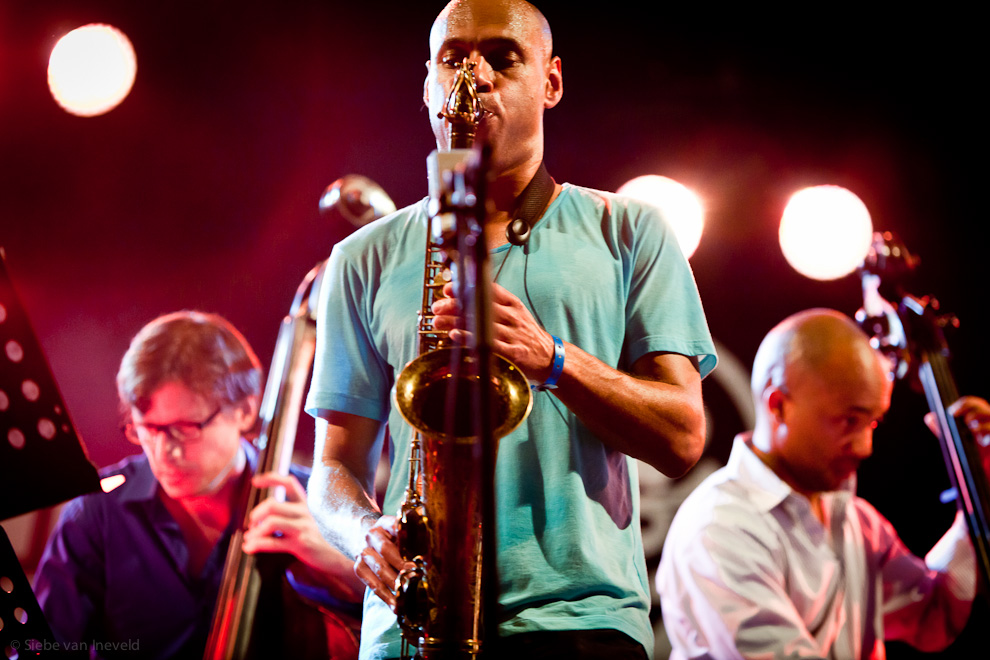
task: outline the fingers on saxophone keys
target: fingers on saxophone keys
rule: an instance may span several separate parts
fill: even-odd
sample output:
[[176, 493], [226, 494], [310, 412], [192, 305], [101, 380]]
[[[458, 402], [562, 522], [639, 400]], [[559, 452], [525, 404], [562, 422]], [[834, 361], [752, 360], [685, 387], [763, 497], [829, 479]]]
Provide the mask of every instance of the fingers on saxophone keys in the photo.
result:
[[398, 547], [395, 542], [395, 537], [390, 534], [387, 530], [381, 527], [373, 527], [366, 535], [366, 539], [367, 545], [377, 553], [391, 567], [401, 567], [404, 561]]
[[473, 334], [464, 330], [458, 329], [449, 330], [449, 338], [456, 343], [461, 344], [469, 344], [472, 340]]
[[459, 304], [455, 299], [449, 298], [445, 298], [432, 302], [431, 311], [434, 315], [433, 323], [436, 328], [442, 330], [449, 330], [454, 328], [463, 326], [463, 321]]
[[382, 600], [394, 610], [396, 601], [395, 595], [388, 585], [395, 584], [397, 573], [380, 555], [371, 548], [365, 548], [357, 558], [354, 567], [354, 572], [363, 583], [367, 586]]

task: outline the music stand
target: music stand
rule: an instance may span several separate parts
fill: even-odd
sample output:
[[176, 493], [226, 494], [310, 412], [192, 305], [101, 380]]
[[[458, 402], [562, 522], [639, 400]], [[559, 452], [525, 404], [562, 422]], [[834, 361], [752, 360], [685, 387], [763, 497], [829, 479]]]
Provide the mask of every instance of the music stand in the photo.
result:
[[[87, 457], [25, 310], [16, 295], [0, 247], [0, 520], [50, 506], [99, 489], [99, 474]], [[0, 645], [10, 658], [11, 650], [22, 657], [51, 655], [53, 637], [5, 531], [0, 538]]]
[[55, 655], [54, 651], [59, 647], [37, 601], [33, 591], [21, 567], [12, 545], [4, 529], [0, 526], [0, 644], [5, 658], [16, 657], [44, 657]]

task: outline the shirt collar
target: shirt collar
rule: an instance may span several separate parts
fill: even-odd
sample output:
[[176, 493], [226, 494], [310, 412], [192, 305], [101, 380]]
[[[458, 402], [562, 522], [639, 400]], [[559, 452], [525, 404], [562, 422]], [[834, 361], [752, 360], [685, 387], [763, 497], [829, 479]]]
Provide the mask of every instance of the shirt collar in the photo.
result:
[[776, 475], [754, 452], [751, 445], [752, 432], [745, 432], [735, 437], [729, 459], [726, 468], [730, 475], [749, 488], [747, 495], [751, 504], [762, 512], [771, 510], [794, 493], [793, 489]]
[[[802, 502], [807, 507], [807, 498], [795, 491], [764, 463], [752, 449], [752, 431], [736, 435], [726, 468], [730, 475], [745, 485], [748, 489], [747, 497], [754, 506], [764, 512], [769, 511], [789, 499]], [[834, 493], [825, 493], [826, 501], [831, 501], [835, 495], [838, 501], [845, 501], [855, 490], [855, 475], [851, 475]]]

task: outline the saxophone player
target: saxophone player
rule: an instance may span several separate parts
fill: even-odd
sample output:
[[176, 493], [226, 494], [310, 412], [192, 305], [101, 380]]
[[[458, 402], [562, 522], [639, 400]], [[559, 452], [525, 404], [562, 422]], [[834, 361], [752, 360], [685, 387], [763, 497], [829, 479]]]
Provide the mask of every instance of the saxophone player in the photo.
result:
[[[544, 178], [546, 201], [523, 235], [512, 223], [531, 183], [539, 178], [544, 154], [543, 114], [562, 100], [562, 68], [547, 21], [535, 7], [520, 0], [456, 0], [445, 7], [432, 25], [424, 93], [438, 149], [450, 147], [446, 122], [437, 116], [465, 59], [472, 66], [483, 111], [475, 139], [490, 146], [489, 213], [483, 228], [494, 272], [493, 295], [494, 351], [512, 361], [536, 388], [532, 413], [516, 431], [500, 439], [496, 470], [497, 561], [501, 588], [500, 653], [549, 658], [651, 658], [653, 649], [649, 593], [639, 527], [638, 484], [634, 459], [642, 459], [672, 477], [686, 472], [700, 456], [705, 439], [700, 380], [715, 367], [715, 353], [693, 277], [671, 231], [655, 209], [615, 195]], [[355, 572], [366, 585], [361, 658], [392, 658], [401, 655], [393, 586], [403, 562], [393, 515], [381, 515], [374, 488], [375, 466], [387, 441], [393, 468], [383, 507], [388, 514], [397, 512], [408, 475], [408, 428], [388, 396], [398, 373], [415, 356], [416, 325], [428, 212], [424, 200], [360, 230], [333, 248], [323, 289], [314, 378], [305, 408], [318, 418], [316, 460], [308, 497], [324, 534], [355, 562]], [[460, 305], [449, 285], [446, 298], [433, 303], [434, 325], [457, 343], [467, 340]]]

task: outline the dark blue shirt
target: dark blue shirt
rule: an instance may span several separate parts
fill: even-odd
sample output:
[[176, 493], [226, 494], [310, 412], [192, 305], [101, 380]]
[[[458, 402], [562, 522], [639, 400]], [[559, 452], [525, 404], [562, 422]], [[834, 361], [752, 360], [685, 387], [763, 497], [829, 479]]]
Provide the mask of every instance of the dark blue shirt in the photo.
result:
[[[101, 472], [101, 476], [123, 475], [127, 481], [109, 493], [97, 493], [81, 496], [65, 505], [45, 551], [35, 577], [35, 593], [60, 644], [86, 644], [94, 657], [159, 658], [202, 657], [209, 630], [231, 536], [239, 520], [233, 520], [213, 549], [199, 576], [187, 572], [189, 552], [179, 526], [156, 493], [159, 487], [144, 454], [133, 456]], [[254, 446], [244, 441], [251, 473], [258, 458]], [[292, 471], [305, 485], [307, 475], [294, 467]]]

